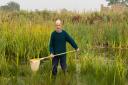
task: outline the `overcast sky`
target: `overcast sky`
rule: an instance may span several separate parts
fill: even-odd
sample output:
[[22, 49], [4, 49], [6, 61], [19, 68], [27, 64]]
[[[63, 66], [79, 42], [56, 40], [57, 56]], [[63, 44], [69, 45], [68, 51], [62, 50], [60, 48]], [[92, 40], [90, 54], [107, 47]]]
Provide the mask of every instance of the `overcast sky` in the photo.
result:
[[4, 5], [9, 2], [12, 1], [14, 1], [20, 4], [21, 8], [22, 9], [29, 10], [33, 10], [37, 9], [40, 10], [47, 9], [51, 10], [55, 9], [53, 10], [65, 8], [69, 10], [79, 10], [79, 11], [83, 10], [88, 11], [99, 10], [101, 5], [102, 4], [107, 5], [107, 4], [106, 0], [0, 0], [0, 6], [3, 5]]

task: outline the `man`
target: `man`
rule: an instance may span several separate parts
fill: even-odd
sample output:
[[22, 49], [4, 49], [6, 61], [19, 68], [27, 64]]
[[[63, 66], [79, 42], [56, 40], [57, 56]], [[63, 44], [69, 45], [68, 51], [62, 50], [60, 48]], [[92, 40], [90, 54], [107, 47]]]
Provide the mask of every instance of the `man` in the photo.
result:
[[58, 19], [57, 21], [56, 19], [56, 27], [55, 31], [52, 32], [49, 46], [50, 47], [50, 51], [51, 55], [53, 58], [52, 61], [52, 75], [55, 76], [57, 75], [57, 71], [58, 63], [60, 62], [61, 67], [64, 73], [66, 72], [67, 65], [66, 62], [66, 54], [58, 56], [53, 57], [54, 55], [57, 54], [66, 52], [66, 41], [69, 42], [76, 51], [79, 51], [79, 49], [77, 45], [74, 41], [68, 34], [67, 32], [62, 29], [62, 21]]

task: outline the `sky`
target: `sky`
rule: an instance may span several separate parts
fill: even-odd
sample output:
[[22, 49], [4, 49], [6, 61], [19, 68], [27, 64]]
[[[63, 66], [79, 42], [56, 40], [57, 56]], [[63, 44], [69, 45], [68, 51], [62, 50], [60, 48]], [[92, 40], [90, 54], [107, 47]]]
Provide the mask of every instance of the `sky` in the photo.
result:
[[84, 11], [82, 10], [87, 11], [93, 11], [100, 10], [101, 3], [102, 5], [103, 3], [106, 7], [107, 3], [106, 0], [0, 0], [0, 6], [3, 5], [4, 5], [9, 2], [12, 1], [14, 1], [20, 4], [21, 9], [31, 11], [33, 10], [34, 12], [35, 9], [42, 10], [46, 9], [51, 10], [57, 10], [65, 8], [69, 10]]

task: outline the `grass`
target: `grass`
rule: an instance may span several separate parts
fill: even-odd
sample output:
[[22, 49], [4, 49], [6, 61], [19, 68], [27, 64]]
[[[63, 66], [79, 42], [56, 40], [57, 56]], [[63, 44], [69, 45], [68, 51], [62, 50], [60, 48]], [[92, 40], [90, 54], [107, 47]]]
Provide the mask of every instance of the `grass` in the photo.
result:
[[[128, 40], [127, 36], [128, 28], [126, 20], [123, 20], [123, 18], [128, 16], [124, 14], [118, 20], [119, 16], [114, 14], [104, 15], [101, 13], [97, 13], [81, 14], [80, 16], [82, 17], [81, 21], [76, 23], [72, 23], [70, 12], [66, 14], [55, 14], [54, 17], [52, 13], [49, 17], [42, 16], [35, 12], [28, 12], [20, 11], [17, 17], [12, 15], [18, 13], [6, 13], [3, 17], [1, 13], [0, 15], [2, 18], [0, 21], [0, 77], [0, 85], [38, 85], [51, 85], [54, 83], [57, 85], [75, 85], [79, 82], [81, 85], [85, 85], [85, 83], [88, 85], [125, 85], [128, 78], [127, 61], [128, 58], [127, 53], [128, 50], [122, 50], [119, 48], [127, 48], [128, 44]], [[55, 27], [54, 23], [52, 19], [56, 18], [58, 16], [66, 21], [64, 25], [64, 29], [74, 38], [80, 49], [79, 56], [79, 62], [74, 61], [75, 59], [75, 54], [68, 54], [67, 57], [68, 68], [68, 72], [66, 76], [64, 76], [60, 68], [59, 70], [57, 78], [55, 82], [52, 81], [51, 74], [52, 67], [51, 66], [51, 60], [47, 61], [41, 63], [39, 71], [35, 74], [32, 73], [29, 63], [29, 59], [33, 58], [44, 57], [49, 55], [48, 46], [51, 32], [53, 31]], [[103, 17], [107, 16], [110, 17], [111, 21], [107, 20], [106, 19], [99, 23], [91, 24], [93, 23], [86, 23], [86, 18], [87, 20], [89, 16], [88, 22], [92, 20], [98, 16]], [[79, 64], [80, 65], [79, 70], [80, 68], [80, 73], [76, 72], [77, 68], [75, 66]], [[73, 48], [67, 43], [67, 50], [72, 50]], [[107, 49], [101, 49], [98, 47], [110, 47]], [[72, 13], [73, 16], [76, 13]], [[119, 49], [114, 49], [118, 47]], [[99, 46], [96, 48], [94, 47]], [[93, 18], [90, 17], [93, 16]], [[39, 13], [42, 14], [44, 13]], [[14, 19], [9, 19], [12, 18]]]

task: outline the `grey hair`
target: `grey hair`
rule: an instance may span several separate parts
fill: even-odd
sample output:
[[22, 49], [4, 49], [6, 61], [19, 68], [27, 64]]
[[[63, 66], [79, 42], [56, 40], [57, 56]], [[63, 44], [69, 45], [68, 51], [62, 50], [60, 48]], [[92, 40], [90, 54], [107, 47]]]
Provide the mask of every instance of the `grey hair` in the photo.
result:
[[59, 22], [62, 24], [64, 23], [64, 21], [60, 19], [56, 19], [56, 23]]

